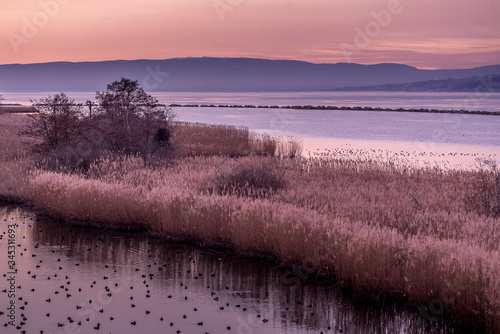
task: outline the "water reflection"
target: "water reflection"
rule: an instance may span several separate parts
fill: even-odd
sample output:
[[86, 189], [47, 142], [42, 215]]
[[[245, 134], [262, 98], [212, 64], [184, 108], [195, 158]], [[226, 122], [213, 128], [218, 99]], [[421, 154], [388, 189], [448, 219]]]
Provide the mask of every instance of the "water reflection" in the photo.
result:
[[[16, 256], [18, 271], [16, 278], [16, 324], [28, 333], [87, 333], [99, 330], [108, 333], [355, 333], [426, 333], [430, 331], [423, 319], [390, 305], [383, 308], [353, 302], [339, 289], [324, 282], [316, 284], [310, 272], [276, 267], [266, 262], [244, 259], [213, 250], [172, 243], [142, 234], [133, 234], [71, 226], [36, 217], [28, 210], [3, 206], [0, 210], [0, 254], [4, 254], [0, 261], [1, 274], [6, 273], [7, 225], [16, 223]], [[438, 333], [454, 333], [450, 325], [442, 324], [431, 330]], [[0, 307], [5, 310], [10, 300], [4, 291], [0, 296]], [[2, 327], [2, 333], [20, 332], [11, 326]], [[4, 313], [0, 318], [0, 325], [9, 322]]]

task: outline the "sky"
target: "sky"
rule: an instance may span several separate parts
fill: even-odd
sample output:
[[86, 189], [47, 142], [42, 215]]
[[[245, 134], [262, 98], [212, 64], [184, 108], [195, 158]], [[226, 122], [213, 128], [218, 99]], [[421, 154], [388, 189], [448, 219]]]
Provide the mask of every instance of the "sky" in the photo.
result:
[[35, 63], [58, 61], [94, 61], [124, 59], [165, 59], [183, 57], [241, 57], [301, 60], [316, 63], [353, 62], [363, 64], [390, 63], [403, 63], [423, 69], [469, 68], [500, 63], [500, 1], [496, 0], [184, 0], [22, 0], [16, 1], [0, 0], [0, 64]]

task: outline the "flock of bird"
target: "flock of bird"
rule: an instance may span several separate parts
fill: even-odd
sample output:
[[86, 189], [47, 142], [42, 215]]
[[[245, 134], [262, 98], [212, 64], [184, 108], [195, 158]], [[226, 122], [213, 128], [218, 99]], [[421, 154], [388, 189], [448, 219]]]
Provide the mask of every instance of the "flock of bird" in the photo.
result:
[[420, 150], [406, 151], [395, 151], [379, 149], [336, 148], [334, 149], [321, 149], [317, 148], [316, 150], [307, 150], [307, 157], [326, 158], [350, 158], [371, 159], [377, 161], [383, 161], [388, 158], [397, 159], [407, 159], [407, 162], [418, 162], [442, 164], [446, 165], [453, 164], [457, 166], [467, 167], [469, 164], [475, 165], [478, 159], [481, 160], [487, 160], [496, 159], [497, 157], [480, 153], [466, 153], [450, 152], [446, 153]]
[[[6, 312], [0, 312], [0, 332], [7, 333], [15, 328], [20, 333], [73, 333], [103, 332], [108, 333], [139, 333], [160, 327], [163, 333], [236, 333], [252, 331], [271, 334], [275, 329], [271, 317], [294, 308], [302, 308], [314, 318], [314, 306], [299, 301], [293, 305], [288, 305], [277, 313], [269, 313], [252, 305], [245, 305], [245, 292], [234, 291], [230, 286], [222, 286], [221, 272], [197, 272], [195, 258], [188, 253], [179, 253], [192, 265], [181, 276], [184, 281], [174, 280], [177, 287], [171, 290], [165, 284], [165, 275], [172, 263], [158, 263], [162, 252], [148, 250], [145, 261], [137, 264], [113, 262], [103, 263], [96, 262], [89, 264], [69, 249], [67, 239], [84, 239], [81, 235], [72, 234], [65, 237], [52, 238], [50, 243], [35, 240], [34, 234], [50, 234], [51, 230], [45, 230], [35, 222], [30, 222], [34, 217], [24, 217], [25, 221], [16, 222], [16, 260], [18, 267], [15, 302], [17, 307], [16, 322], [15, 326], [10, 325]], [[80, 246], [87, 254], [107, 252], [110, 257], [117, 255], [114, 249], [103, 249], [97, 244], [90, 243], [84, 247]], [[3, 304], [7, 303], [8, 289], [2, 289], [0, 295]], [[331, 326], [325, 323], [324, 331], [330, 333], [342, 333], [341, 329], [332, 330]], [[6, 241], [7, 236], [5, 230], [0, 236], [0, 243]], [[131, 249], [135, 248], [125, 240], [122, 244]], [[206, 292], [200, 301], [201, 284]], [[190, 285], [196, 285], [196, 292], [190, 293]], [[224, 259], [218, 258], [221, 265]], [[270, 296], [266, 293], [264, 299]]]

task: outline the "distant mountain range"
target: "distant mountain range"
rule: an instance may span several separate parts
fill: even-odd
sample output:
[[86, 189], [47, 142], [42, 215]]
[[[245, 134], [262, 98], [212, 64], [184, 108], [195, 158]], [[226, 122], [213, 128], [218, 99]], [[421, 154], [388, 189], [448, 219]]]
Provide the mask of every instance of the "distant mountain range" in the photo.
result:
[[[422, 70], [407, 65], [393, 64], [362, 65], [349, 63], [325, 64], [315, 64], [301, 61], [256, 59], [248, 58], [178, 58], [163, 60], [104, 61], [100, 62], [60, 62], [33, 64], [16, 64], [0, 65], [0, 92], [18, 92], [93, 91], [104, 90], [107, 84], [122, 77], [138, 80], [148, 92], [213, 91], [243, 92], [248, 91], [305, 91], [338, 90], [344, 87], [348, 90], [360, 89], [365, 90], [388, 90], [453, 91], [476, 90], [478, 86], [484, 85], [483, 78], [500, 73], [500, 65], [495, 65], [468, 69], [446, 70]], [[473, 77], [480, 77], [475, 82]]]
[[482, 92], [500, 92], [500, 74], [491, 74], [487, 76], [477, 76], [459, 79], [451, 79], [431, 80], [407, 83], [399, 84], [388, 84], [354, 87], [344, 87], [333, 90], [337, 91], [393, 91], [416, 92], [471, 92], [475, 91]]

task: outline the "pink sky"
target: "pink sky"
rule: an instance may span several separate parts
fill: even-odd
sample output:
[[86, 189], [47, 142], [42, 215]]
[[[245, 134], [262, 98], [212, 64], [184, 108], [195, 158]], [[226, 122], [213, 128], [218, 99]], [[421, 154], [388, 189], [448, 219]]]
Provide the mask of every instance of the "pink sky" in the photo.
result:
[[20, 1], [2, 1], [0, 6], [0, 64], [60, 61], [94, 61], [120, 59], [163, 59], [179, 57], [249, 57], [273, 59], [294, 59], [320, 63], [354, 62], [364, 64], [388, 62], [403, 63], [421, 68], [467, 68], [500, 63], [500, 1], [496, 0], [185, 0], [24, 0]]

